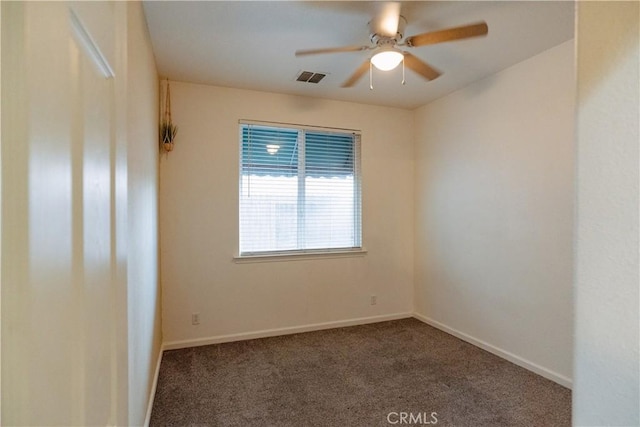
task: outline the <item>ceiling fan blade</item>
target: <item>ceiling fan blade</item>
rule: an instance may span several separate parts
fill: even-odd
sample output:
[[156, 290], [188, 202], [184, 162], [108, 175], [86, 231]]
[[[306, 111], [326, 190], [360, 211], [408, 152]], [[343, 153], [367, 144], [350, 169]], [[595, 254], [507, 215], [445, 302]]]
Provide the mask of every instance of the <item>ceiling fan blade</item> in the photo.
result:
[[377, 34], [381, 36], [391, 37], [395, 37], [398, 31], [399, 22], [401, 5], [399, 2], [386, 2], [382, 3], [379, 3], [377, 12], [370, 24], [370, 28], [374, 34]]
[[346, 88], [347, 87], [352, 87], [368, 70], [370, 66], [370, 63], [368, 59], [361, 64], [358, 68], [341, 86]]
[[458, 27], [457, 27], [431, 32], [411, 36], [406, 38], [405, 42], [408, 46], [415, 47], [440, 43], [450, 41], [474, 37], [486, 35], [488, 32], [488, 25], [484, 22]]
[[305, 50], [297, 50], [295, 53], [296, 56], [300, 56], [318, 54], [332, 53], [347, 52], [351, 52], [367, 50], [371, 48], [368, 46], [357, 46], [349, 46], [330, 48], [311, 49]]
[[404, 60], [405, 66], [424, 77], [428, 80], [434, 80], [442, 74], [415, 56], [409, 53], [405, 52], [404, 56]]

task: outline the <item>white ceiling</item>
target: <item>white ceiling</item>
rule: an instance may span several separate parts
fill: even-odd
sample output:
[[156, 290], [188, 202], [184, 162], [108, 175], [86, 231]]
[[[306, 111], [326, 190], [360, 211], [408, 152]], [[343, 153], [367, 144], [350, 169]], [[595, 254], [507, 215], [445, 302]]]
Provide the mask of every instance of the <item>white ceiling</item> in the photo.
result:
[[[483, 21], [487, 22], [489, 30], [488, 36], [409, 49], [412, 53], [443, 73], [438, 79], [429, 82], [406, 69], [406, 86], [401, 86], [402, 66], [390, 72], [374, 70], [372, 91], [366, 74], [352, 89], [339, 87], [371, 53], [366, 51], [295, 57], [294, 52], [299, 49], [369, 44], [368, 23], [375, 10], [375, 2], [307, 1], [216, 1], [205, 2], [184, 1], [144, 1], [144, 8], [160, 75], [169, 79], [222, 86], [316, 97], [413, 109], [572, 38], [574, 33], [574, 3], [570, 1], [416, 1], [402, 2], [402, 14], [408, 21], [405, 36]], [[328, 73], [327, 77], [318, 84], [295, 82], [296, 75], [303, 70]]]

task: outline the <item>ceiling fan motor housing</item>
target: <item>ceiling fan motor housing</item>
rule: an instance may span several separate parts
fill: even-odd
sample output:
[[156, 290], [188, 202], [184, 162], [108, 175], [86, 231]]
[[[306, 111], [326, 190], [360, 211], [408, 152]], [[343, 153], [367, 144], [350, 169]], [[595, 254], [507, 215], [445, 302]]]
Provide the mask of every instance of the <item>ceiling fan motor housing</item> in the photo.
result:
[[400, 42], [403, 38], [407, 22], [405, 18], [400, 14], [398, 21], [398, 26], [397, 33], [393, 37], [389, 35], [380, 34], [376, 32], [372, 25], [374, 21], [371, 21], [368, 23], [370, 35], [370, 39], [372, 43], [378, 46], [389, 44], [395, 45], [395, 44]]

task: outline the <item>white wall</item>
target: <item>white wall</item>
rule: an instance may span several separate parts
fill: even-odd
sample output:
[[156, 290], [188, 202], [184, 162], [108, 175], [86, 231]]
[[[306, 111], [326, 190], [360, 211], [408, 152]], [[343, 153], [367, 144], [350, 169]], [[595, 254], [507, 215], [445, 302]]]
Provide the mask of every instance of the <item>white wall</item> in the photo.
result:
[[575, 372], [573, 418], [575, 425], [640, 425], [639, 282], [639, 226], [640, 54], [640, 4], [636, 2], [578, 2], [577, 38], [578, 70], [577, 137], [577, 202], [575, 304]]
[[574, 99], [575, 86], [573, 41], [569, 41], [416, 110], [416, 171], [415, 310], [426, 320], [564, 384], [569, 384], [572, 370], [572, 255]]
[[[161, 268], [164, 341], [170, 343], [187, 340], [205, 340], [221, 336], [394, 314], [412, 312], [413, 260], [413, 113], [405, 110], [176, 82], [171, 82], [173, 119], [179, 129], [174, 151], [161, 159], [160, 192]], [[247, 119], [354, 129], [362, 130], [363, 243], [368, 252], [365, 256], [335, 259], [319, 259], [241, 264], [232, 262], [238, 246], [238, 203], [239, 119]], [[191, 312], [200, 312], [200, 326], [191, 326]], [[378, 295], [378, 305], [370, 306], [371, 294]]]
[[128, 2], [127, 64], [128, 68], [127, 152], [128, 188], [128, 285], [129, 413], [129, 426], [143, 425], [160, 350], [161, 342], [160, 295], [158, 271], [158, 208], [157, 204], [159, 151], [158, 146], [158, 114], [159, 92], [157, 71], [141, 2]]

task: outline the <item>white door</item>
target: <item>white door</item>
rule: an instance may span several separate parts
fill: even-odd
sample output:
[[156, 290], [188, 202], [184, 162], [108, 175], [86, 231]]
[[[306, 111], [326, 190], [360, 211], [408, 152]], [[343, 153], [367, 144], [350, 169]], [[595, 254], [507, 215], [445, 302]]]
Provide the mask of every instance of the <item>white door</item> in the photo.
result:
[[126, 348], [121, 347], [122, 325], [126, 325], [126, 301], [122, 296], [117, 236], [122, 222], [118, 212], [118, 174], [119, 168], [117, 103], [118, 83], [114, 76], [118, 66], [122, 6], [113, 2], [2, 2], [2, 404], [2, 425], [105, 425], [121, 423], [126, 413], [126, 384], [121, 384], [122, 372], [126, 372]]

